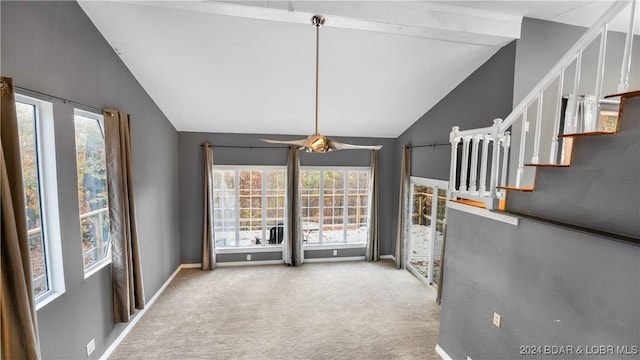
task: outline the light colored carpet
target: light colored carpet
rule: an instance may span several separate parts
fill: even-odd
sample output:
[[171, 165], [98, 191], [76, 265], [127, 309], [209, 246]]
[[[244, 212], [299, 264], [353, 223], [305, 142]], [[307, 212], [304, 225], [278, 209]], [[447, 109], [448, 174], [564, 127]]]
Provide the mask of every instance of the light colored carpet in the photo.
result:
[[435, 303], [435, 291], [414, 277], [407, 270], [397, 270], [394, 263], [387, 261], [375, 263], [361, 262], [307, 263], [300, 267], [288, 267], [283, 265], [219, 268], [213, 271], [204, 271], [197, 269], [182, 269], [111, 356], [110, 360], [125, 359], [440, 359], [435, 352], [439, 327], [439, 308]]

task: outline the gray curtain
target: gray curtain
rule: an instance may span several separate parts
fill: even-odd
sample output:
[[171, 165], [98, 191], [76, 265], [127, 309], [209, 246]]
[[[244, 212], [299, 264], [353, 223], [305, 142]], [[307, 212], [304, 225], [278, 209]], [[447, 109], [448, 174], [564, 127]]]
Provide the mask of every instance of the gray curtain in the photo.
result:
[[396, 264], [397, 268], [405, 268], [405, 250], [404, 241], [406, 234], [407, 225], [405, 222], [410, 204], [409, 203], [409, 198], [411, 166], [411, 149], [410, 145], [405, 145], [403, 149], [401, 166], [400, 181], [399, 206], [398, 211], [398, 223], [396, 243]]
[[215, 242], [213, 210], [213, 145], [207, 142], [203, 146], [204, 183], [203, 196], [203, 215], [204, 213], [203, 226], [202, 255], [202, 270], [212, 270], [216, 268], [215, 247]]
[[371, 165], [370, 196], [369, 217], [368, 221], [369, 229], [368, 238], [365, 256], [367, 261], [378, 261], [380, 256], [379, 221], [379, 164], [379, 150], [371, 150]]
[[300, 178], [300, 165], [299, 152], [297, 146], [290, 146], [290, 149], [287, 164], [287, 192], [288, 196], [287, 217], [288, 222], [287, 226], [288, 236], [288, 241], [284, 244], [283, 258], [285, 263], [294, 266], [300, 266], [303, 262], [302, 235], [300, 215], [301, 217]]
[[1, 192], [1, 256], [0, 263], [1, 281], [0, 286], [1, 350], [0, 355], [2, 359], [39, 359], [40, 355], [34, 299], [32, 289], [32, 278], [30, 264], [30, 253], [27, 233], [22, 171], [13, 82], [11, 78], [2, 77], [0, 86], [1, 100], [0, 111], [1, 126], [0, 130]]
[[128, 322], [136, 309], [144, 309], [145, 301], [137, 229], [134, 195], [130, 121], [129, 114], [113, 109], [103, 109], [104, 121], [108, 193], [110, 224], [110, 237], [112, 253], [112, 275], [114, 316], [115, 322]]

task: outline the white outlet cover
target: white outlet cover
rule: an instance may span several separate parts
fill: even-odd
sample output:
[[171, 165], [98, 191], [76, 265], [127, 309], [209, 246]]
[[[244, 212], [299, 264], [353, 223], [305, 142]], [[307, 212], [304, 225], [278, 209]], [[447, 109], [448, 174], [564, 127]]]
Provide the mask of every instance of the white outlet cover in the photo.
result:
[[251, 259], [251, 254], [247, 254], [247, 261], [250, 261]]
[[501, 317], [498, 313], [494, 312], [493, 317], [493, 323], [495, 326], [499, 328], [501, 325]]

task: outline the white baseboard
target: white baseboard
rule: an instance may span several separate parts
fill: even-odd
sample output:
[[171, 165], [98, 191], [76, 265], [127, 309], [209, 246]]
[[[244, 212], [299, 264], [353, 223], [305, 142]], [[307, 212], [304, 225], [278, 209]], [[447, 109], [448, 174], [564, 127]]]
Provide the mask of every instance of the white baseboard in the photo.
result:
[[435, 350], [438, 354], [443, 360], [452, 360], [452, 358], [441, 348], [439, 344], [437, 344]]
[[394, 255], [381, 255], [380, 258], [382, 260], [393, 260], [395, 263], [396, 259]]
[[155, 301], [163, 292], [169, 284], [183, 267], [183, 265], [179, 265], [178, 267], [172, 274], [165, 282], [151, 299], [145, 304], [145, 308], [139, 311], [115, 340], [111, 344], [107, 349], [101, 356], [100, 359], [103, 360], [109, 359], [108, 358], [122, 341], [133, 328]]
[[189, 268], [201, 268], [202, 264], [200, 263], [191, 263], [187, 264], [182, 264], [180, 265], [180, 269]]
[[365, 256], [358, 256], [354, 257], [342, 257], [320, 258], [316, 258], [304, 259], [305, 264], [306, 263], [310, 263], [331, 262], [350, 261], [354, 261], [365, 260]]
[[218, 262], [216, 263], [216, 267], [224, 267], [243, 266], [266, 265], [280, 265], [284, 264], [283, 260], [263, 260], [259, 261], [250, 261], [228, 262]]

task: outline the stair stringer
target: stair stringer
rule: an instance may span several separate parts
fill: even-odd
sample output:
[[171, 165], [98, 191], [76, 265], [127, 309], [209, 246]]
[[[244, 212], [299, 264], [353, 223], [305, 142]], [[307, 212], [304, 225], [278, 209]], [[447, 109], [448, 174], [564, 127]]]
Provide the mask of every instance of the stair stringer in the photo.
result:
[[635, 238], [640, 238], [640, 95], [625, 99], [624, 106], [620, 113], [618, 134], [613, 135], [575, 138], [570, 168], [536, 167], [535, 191], [530, 193], [510, 191], [507, 200], [507, 210], [515, 212]]

